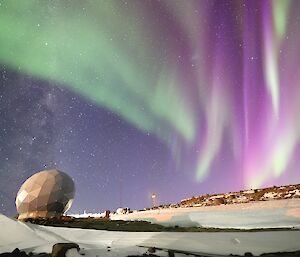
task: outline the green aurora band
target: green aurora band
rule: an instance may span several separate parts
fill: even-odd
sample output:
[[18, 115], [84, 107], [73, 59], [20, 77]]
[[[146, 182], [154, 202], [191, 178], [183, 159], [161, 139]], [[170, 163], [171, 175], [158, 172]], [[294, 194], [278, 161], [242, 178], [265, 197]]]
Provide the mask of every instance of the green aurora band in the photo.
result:
[[42, 80], [50, 81], [73, 91], [88, 100], [115, 113], [140, 130], [154, 134], [171, 149], [175, 161], [180, 170], [190, 169], [195, 175], [195, 181], [202, 182], [209, 176], [219, 155], [230, 156], [232, 165], [228, 165], [242, 175], [242, 184], [248, 187], [260, 186], [265, 183], [281, 183], [280, 179], [289, 169], [291, 178], [296, 173], [293, 158], [299, 152], [300, 130], [299, 108], [300, 96], [299, 83], [300, 79], [299, 64], [300, 43], [299, 22], [299, 2], [290, 0], [240, 1], [179, 1], [175, 0], [155, 1], [57, 1], [7, 1], [1, 0], [0, 5], [0, 63], [10, 68]]
[[140, 129], [153, 133], [166, 142], [171, 141], [173, 129], [188, 142], [192, 142], [195, 138], [196, 128], [193, 118], [193, 111], [185, 102], [184, 92], [179, 85], [175, 76], [164, 76], [166, 68], [163, 62], [155, 62], [165, 54], [159, 44], [149, 43], [151, 39], [147, 31], [147, 24], [141, 24], [135, 20], [140, 7], [137, 3], [135, 9], [130, 9], [121, 8], [117, 1], [88, 1], [84, 3], [77, 1], [54, 1], [50, 2], [38, 1], [5, 1], [0, 9], [0, 61], [10, 67], [32, 75], [38, 78], [57, 82], [94, 102], [115, 112]]

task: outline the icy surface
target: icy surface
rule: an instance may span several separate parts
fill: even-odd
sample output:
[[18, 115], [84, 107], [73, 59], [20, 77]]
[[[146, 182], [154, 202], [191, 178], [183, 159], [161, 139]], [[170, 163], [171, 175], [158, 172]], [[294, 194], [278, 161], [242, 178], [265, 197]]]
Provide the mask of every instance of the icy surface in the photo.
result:
[[16, 246], [21, 249], [33, 248], [40, 245], [45, 244], [47, 241], [40, 237], [29, 227], [25, 224], [21, 222], [17, 222], [4, 216], [0, 214], [0, 252], [9, 251], [15, 250]]
[[158, 224], [168, 225], [191, 226], [198, 226], [224, 228], [250, 229], [259, 228], [268, 228], [289, 227], [300, 228], [300, 198], [294, 198], [296, 199], [291, 199], [267, 201], [262, 201], [245, 203], [241, 203], [233, 205], [224, 205], [201, 207], [177, 208], [162, 209], [136, 212], [128, 214], [118, 215], [111, 215], [110, 218], [114, 220], [143, 220]]
[[60, 242], [73, 242], [78, 243], [81, 249], [80, 253], [84, 253], [87, 257], [106, 256], [125, 256], [144, 253], [148, 247], [153, 247], [183, 251], [198, 253], [205, 253], [222, 255], [237, 254], [244, 255], [245, 252], [251, 252], [255, 255], [268, 252], [291, 251], [300, 250], [300, 231], [280, 231], [258, 232], [193, 232], [195, 233], [181, 232], [121, 232], [94, 230], [70, 228], [66, 228], [48, 227], [14, 221], [0, 214], [0, 253], [4, 252], [11, 251], [17, 247], [28, 252], [32, 251], [37, 253], [44, 252], [51, 252], [53, 244]]

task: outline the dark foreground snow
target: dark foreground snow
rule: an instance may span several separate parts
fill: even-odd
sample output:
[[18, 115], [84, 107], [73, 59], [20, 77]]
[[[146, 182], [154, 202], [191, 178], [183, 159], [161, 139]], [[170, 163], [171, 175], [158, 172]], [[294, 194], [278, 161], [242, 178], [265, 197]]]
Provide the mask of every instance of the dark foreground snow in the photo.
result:
[[[76, 242], [80, 247], [87, 257], [106, 256], [113, 256], [117, 257], [142, 254], [149, 248], [153, 247], [178, 251], [184, 251], [201, 254], [202, 253], [216, 255], [227, 255], [231, 254], [244, 255], [247, 251], [255, 255], [272, 252], [295, 251], [300, 251], [300, 230], [278, 231], [248, 232], [122, 232], [95, 230], [68, 228], [49, 227], [19, 222], [10, 219], [0, 214], [0, 253], [13, 251], [16, 247], [27, 252], [41, 253], [42, 252], [51, 253], [52, 245], [59, 242]], [[162, 256], [167, 256], [166, 252], [161, 252]]]

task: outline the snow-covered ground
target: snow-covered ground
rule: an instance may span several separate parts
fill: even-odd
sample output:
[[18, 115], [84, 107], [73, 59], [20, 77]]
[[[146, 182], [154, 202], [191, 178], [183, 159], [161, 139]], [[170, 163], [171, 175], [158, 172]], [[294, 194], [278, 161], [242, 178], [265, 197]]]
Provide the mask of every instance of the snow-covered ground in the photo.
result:
[[[185, 251], [199, 254], [203, 253], [221, 256], [222, 255], [237, 254], [244, 255], [245, 252], [251, 252], [255, 255], [270, 252], [295, 251], [300, 250], [300, 230], [288, 231], [250, 232], [144, 232], [121, 232], [94, 230], [70, 228], [62, 228], [42, 226], [14, 221], [0, 214], [0, 253], [4, 252], [11, 251], [17, 247], [28, 252], [51, 252], [52, 245], [59, 242], [74, 242], [79, 244], [86, 257], [107, 256], [114, 256], [118, 257], [136, 254], [140, 254], [146, 251], [148, 247], [153, 247], [181, 251]], [[168, 256], [165, 252], [162, 256]]]
[[90, 217], [97, 218], [101, 218], [105, 217], [105, 212], [101, 213], [89, 213], [85, 211], [83, 212], [85, 213], [77, 214], [69, 214], [67, 215], [75, 218], [86, 218]]
[[143, 211], [120, 215], [114, 214], [109, 217], [113, 220], [143, 220], [158, 224], [168, 225], [191, 226], [216, 227], [221, 228], [235, 228], [242, 229], [265, 228], [291, 227], [300, 228], [300, 198], [295, 198], [293, 199], [262, 201], [225, 205], [197, 207], [181, 208], [171, 208]]

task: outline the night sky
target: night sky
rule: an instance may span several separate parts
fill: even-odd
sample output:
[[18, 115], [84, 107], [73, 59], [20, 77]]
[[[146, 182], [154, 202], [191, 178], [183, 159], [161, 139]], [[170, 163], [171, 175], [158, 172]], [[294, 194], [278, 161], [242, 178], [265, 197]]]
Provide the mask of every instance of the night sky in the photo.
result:
[[158, 204], [179, 202], [183, 198], [209, 193], [216, 193], [268, 186], [300, 183], [300, 1], [266, 0], [249, 1], [179, 0], [81, 1], [77, 0], [37, 1], [0, 1], [0, 212], [9, 215], [16, 214], [14, 199], [21, 184], [35, 172], [48, 168], [56, 168], [69, 174], [74, 180], [76, 188], [75, 200], [70, 212], [97, 212], [122, 206], [140, 209], [150, 206], [150, 194], [156, 192]]

